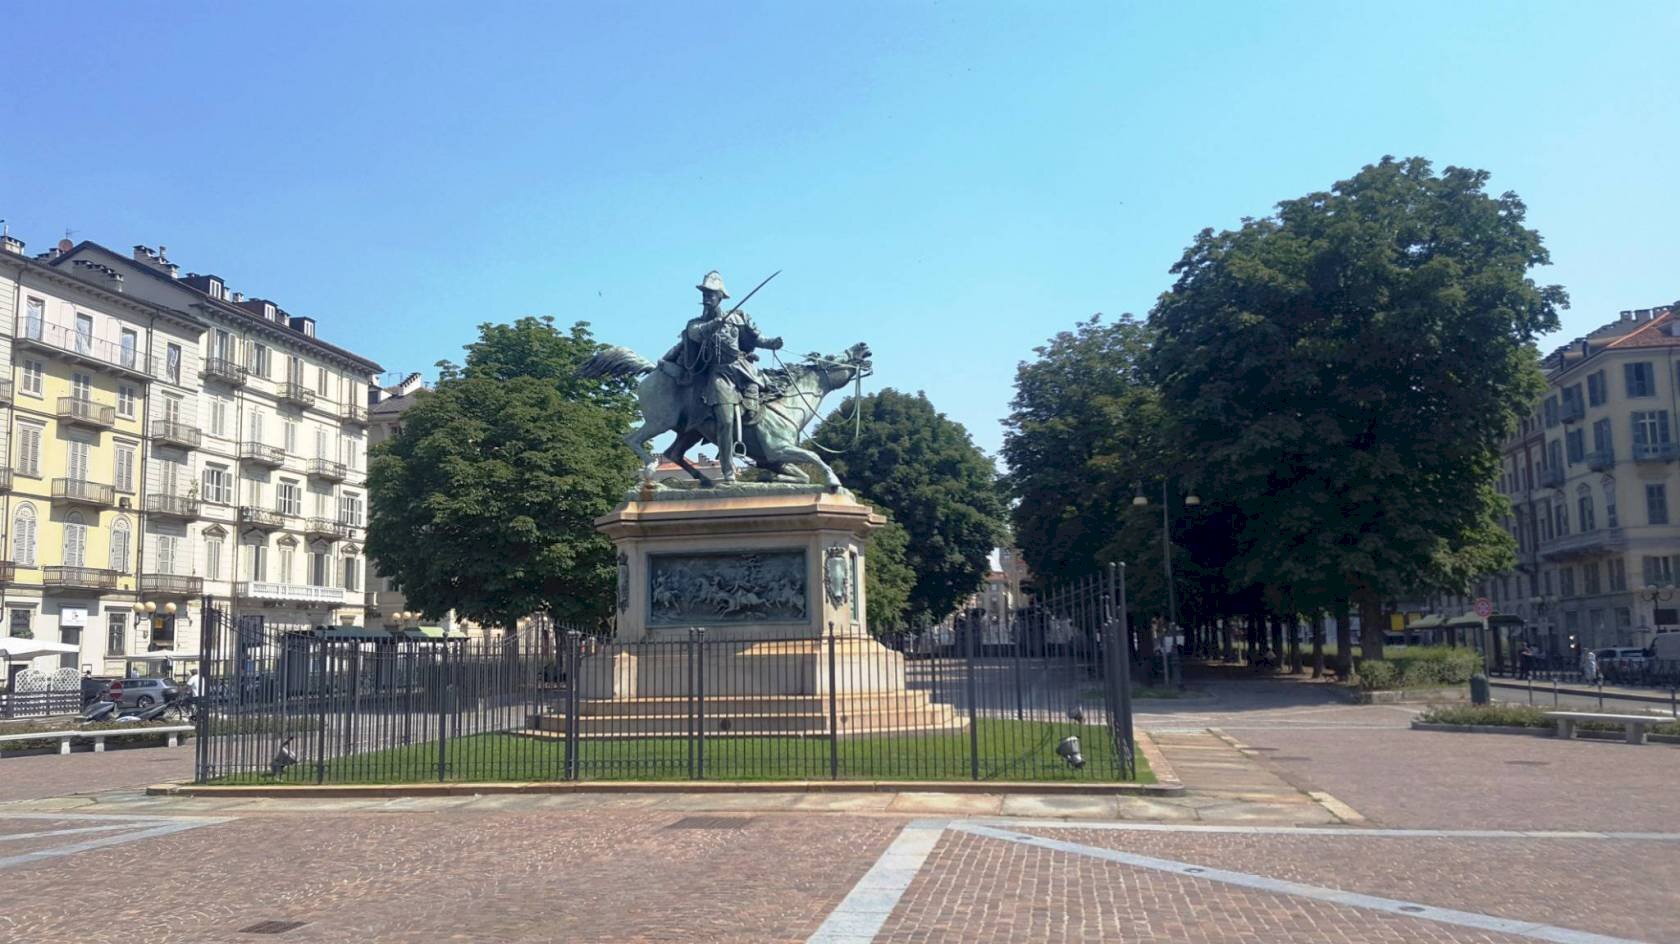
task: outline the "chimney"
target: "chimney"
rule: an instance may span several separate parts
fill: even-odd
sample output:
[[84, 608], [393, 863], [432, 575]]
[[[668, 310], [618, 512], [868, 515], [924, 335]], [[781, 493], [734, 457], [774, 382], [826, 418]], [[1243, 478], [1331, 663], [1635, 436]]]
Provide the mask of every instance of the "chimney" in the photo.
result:
[[121, 292], [123, 285], [123, 275], [111, 267], [87, 260], [79, 259], [73, 263], [81, 274], [91, 281], [100, 283], [109, 290]]
[[1584, 338], [1579, 340], [1579, 353], [1584, 358], [1590, 355], [1591, 349], [1589, 340]]
[[244, 293], [236, 291], [232, 293], [232, 300], [236, 305], [244, 302], [245, 298]]
[[18, 255], [24, 255], [24, 251], [25, 243], [7, 233], [0, 235], [0, 251]]
[[1633, 311], [1629, 310], [1624, 310], [1620, 312], [1620, 321], [1631, 321], [1635, 320]]
[[157, 259], [157, 254], [147, 246], [137, 244], [132, 247], [133, 251], [133, 260], [145, 263], [155, 263]]

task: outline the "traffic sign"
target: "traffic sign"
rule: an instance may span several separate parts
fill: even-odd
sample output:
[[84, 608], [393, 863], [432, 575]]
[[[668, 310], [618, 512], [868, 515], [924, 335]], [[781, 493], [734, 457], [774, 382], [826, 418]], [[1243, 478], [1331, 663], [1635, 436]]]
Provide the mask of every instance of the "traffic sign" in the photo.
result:
[[1494, 610], [1492, 601], [1486, 597], [1480, 597], [1475, 601], [1474, 610], [1477, 616], [1483, 619], [1487, 619], [1493, 614]]

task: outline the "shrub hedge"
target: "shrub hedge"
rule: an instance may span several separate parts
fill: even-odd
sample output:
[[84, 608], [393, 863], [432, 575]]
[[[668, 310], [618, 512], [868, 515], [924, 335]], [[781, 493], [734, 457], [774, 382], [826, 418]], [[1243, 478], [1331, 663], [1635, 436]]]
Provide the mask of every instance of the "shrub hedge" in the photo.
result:
[[[1417, 720], [1425, 723], [1519, 727], [1550, 728], [1556, 725], [1554, 721], [1545, 717], [1546, 708], [1519, 704], [1501, 704], [1479, 705], [1459, 704], [1432, 706], [1419, 714]], [[1648, 729], [1649, 733], [1680, 736], [1680, 720], [1655, 724]], [[1622, 732], [1622, 725], [1612, 722], [1584, 722], [1579, 725], [1580, 730]]]
[[1447, 646], [1426, 646], [1390, 650], [1387, 658], [1380, 660], [1356, 660], [1356, 670], [1362, 688], [1369, 690], [1400, 689], [1457, 685], [1467, 683], [1472, 675], [1482, 668], [1482, 656], [1473, 649]]

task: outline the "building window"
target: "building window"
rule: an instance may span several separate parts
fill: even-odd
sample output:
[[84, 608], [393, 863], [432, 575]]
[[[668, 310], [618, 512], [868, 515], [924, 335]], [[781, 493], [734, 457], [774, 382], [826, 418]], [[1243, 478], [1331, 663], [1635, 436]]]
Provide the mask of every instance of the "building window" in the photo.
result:
[[327, 369], [323, 366], [318, 366], [316, 374], [316, 393], [323, 397], [328, 396], [328, 376]]
[[1583, 534], [1595, 530], [1595, 519], [1592, 496], [1583, 485], [1584, 493], [1580, 495], [1578, 501], [1579, 529]]
[[204, 499], [209, 502], [228, 505], [233, 499], [232, 477], [227, 466], [207, 465], [203, 472], [204, 490]]
[[40, 476], [40, 456], [43, 427], [19, 423], [18, 429], [19, 444], [17, 472], [27, 476], [36, 477]]
[[1645, 586], [1668, 586], [1673, 584], [1673, 558], [1666, 556], [1644, 556], [1642, 560], [1643, 570], [1643, 582]]
[[309, 581], [310, 585], [322, 587], [330, 586], [330, 576], [326, 551], [311, 551], [309, 556], [310, 568]]
[[154, 572], [168, 575], [177, 574], [177, 563], [179, 559], [179, 546], [180, 538], [174, 535], [162, 534], [157, 536], [156, 551], [156, 559], [153, 566]]
[[360, 495], [349, 493], [343, 493], [339, 499], [339, 523], [354, 527], [362, 526], [363, 503]]
[[288, 355], [288, 381], [300, 387], [304, 385], [304, 364], [302, 358], [296, 355]]
[[250, 544], [247, 556], [247, 579], [254, 581], [267, 581], [267, 548], [265, 544]]
[[91, 400], [91, 376], [83, 373], [75, 372], [72, 376], [72, 395], [77, 399], [85, 401]]
[[124, 417], [131, 418], [135, 416], [136, 394], [136, 388], [127, 384], [118, 384], [117, 412]]
[[25, 359], [22, 364], [22, 393], [37, 397], [42, 396], [42, 382], [44, 370], [44, 365], [40, 360]]
[[1561, 440], [1551, 440], [1548, 444], [1548, 455], [1547, 468], [1560, 474], [1564, 472], [1565, 467], [1563, 459], [1563, 444]]
[[84, 355], [91, 353], [94, 329], [93, 319], [91, 315], [80, 313], [76, 313], [75, 318], [76, 335], [74, 344], [76, 352]]
[[1568, 462], [1572, 464], [1577, 464], [1583, 461], [1585, 449], [1584, 450], [1585, 434], [1583, 429], [1573, 429], [1566, 433], [1565, 440]]
[[213, 436], [224, 437], [228, 435], [228, 421], [231, 410], [231, 404], [227, 399], [220, 397], [215, 397], [211, 399], [210, 432]]
[[41, 339], [43, 334], [44, 322], [45, 303], [43, 299], [31, 297], [26, 301], [26, 316], [25, 329], [26, 337], [37, 340]]
[[206, 539], [206, 577], [211, 580], [220, 580], [222, 576], [221, 562], [225, 544], [220, 537], [211, 537]]
[[252, 347], [251, 369], [253, 373], [267, 380], [270, 366], [270, 352], [268, 346], [256, 342]]
[[295, 563], [295, 550], [293, 546], [284, 545], [280, 547], [277, 562], [279, 570], [277, 576], [277, 581], [283, 583], [292, 583]]
[[1554, 506], [1554, 531], [1557, 538], [1569, 536], [1569, 529], [1566, 504], [1561, 497]]
[[1613, 456], [1612, 425], [1610, 419], [1606, 418], [1595, 421], [1593, 428], [1593, 450], [1608, 457]]
[[118, 443], [114, 451], [114, 486], [117, 491], [131, 493], [135, 492], [135, 468], [136, 450], [134, 446]]
[[120, 334], [120, 358], [121, 366], [128, 369], [135, 369], [137, 362], [137, 334], [133, 329], [122, 328]]
[[1648, 523], [1654, 525], [1669, 524], [1669, 516], [1666, 501], [1666, 486], [1661, 483], [1646, 484], [1645, 489]]
[[1587, 377], [1587, 388], [1588, 402], [1590, 406], [1602, 405], [1606, 400], [1606, 379], [1604, 371], [1600, 370]]
[[1636, 411], [1631, 414], [1632, 432], [1636, 458], [1642, 457], [1639, 454], [1641, 447], [1651, 447], [1665, 445], [1670, 442], [1670, 434], [1667, 410], [1655, 410], [1653, 411]]
[[1583, 590], [1585, 595], [1591, 596], [1599, 594], [1601, 590], [1600, 581], [1601, 571], [1599, 561], [1588, 561], [1582, 565]]
[[1558, 425], [1559, 421], [1559, 404], [1558, 399], [1555, 395], [1549, 397], [1544, 401], [1543, 410], [1545, 426], [1549, 429]]
[[342, 579], [341, 583], [344, 589], [351, 591], [359, 591], [361, 587], [360, 575], [361, 571], [361, 563], [360, 558], [353, 556], [347, 556], [342, 559]]
[[119, 518], [113, 522], [110, 538], [110, 569], [123, 573], [128, 571], [129, 552], [131, 529], [127, 519]]
[[1575, 596], [1574, 568], [1566, 565], [1558, 569], [1559, 583], [1559, 593], [1561, 597], [1570, 598]]
[[33, 608], [17, 607], [10, 609], [9, 618], [9, 634], [16, 638], [33, 638], [32, 622], [34, 613]]
[[36, 535], [37, 523], [35, 510], [31, 504], [25, 503], [19, 505], [13, 520], [13, 561], [17, 566], [28, 567], [36, 567]]
[[65, 517], [62, 527], [62, 542], [61, 555], [63, 564], [68, 567], [84, 567], [86, 551], [86, 526], [80, 512], [70, 512]]
[[1628, 398], [1655, 396], [1654, 373], [1652, 362], [1636, 362], [1623, 365]]
[[260, 411], [253, 409], [249, 416], [247, 441], [259, 444], [263, 442], [263, 415]]
[[288, 417], [284, 422], [284, 440], [283, 447], [288, 456], [298, 455], [298, 422]]
[[280, 514], [295, 517], [301, 515], [302, 509], [301, 489], [297, 481], [281, 479], [278, 484], [278, 510]]
[[126, 643], [127, 615], [121, 612], [112, 612], [107, 614], [107, 636], [106, 653], [110, 656], [120, 656], [126, 654]]
[[1603, 486], [1606, 521], [1607, 528], [1615, 528], [1619, 526], [1616, 501], [1616, 495], [1614, 482], [1606, 481]]
[[1609, 589], [1613, 592], [1620, 592], [1628, 590], [1625, 562], [1623, 558], [1613, 558], [1608, 561], [1609, 583]]

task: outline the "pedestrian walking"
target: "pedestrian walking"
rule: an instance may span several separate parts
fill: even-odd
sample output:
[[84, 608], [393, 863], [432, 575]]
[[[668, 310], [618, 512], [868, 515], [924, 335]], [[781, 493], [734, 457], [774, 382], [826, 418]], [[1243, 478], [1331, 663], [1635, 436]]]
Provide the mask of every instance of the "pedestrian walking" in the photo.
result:
[[1582, 672], [1584, 681], [1590, 684], [1598, 682], [1600, 667], [1596, 652], [1588, 649], [1582, 659]]

